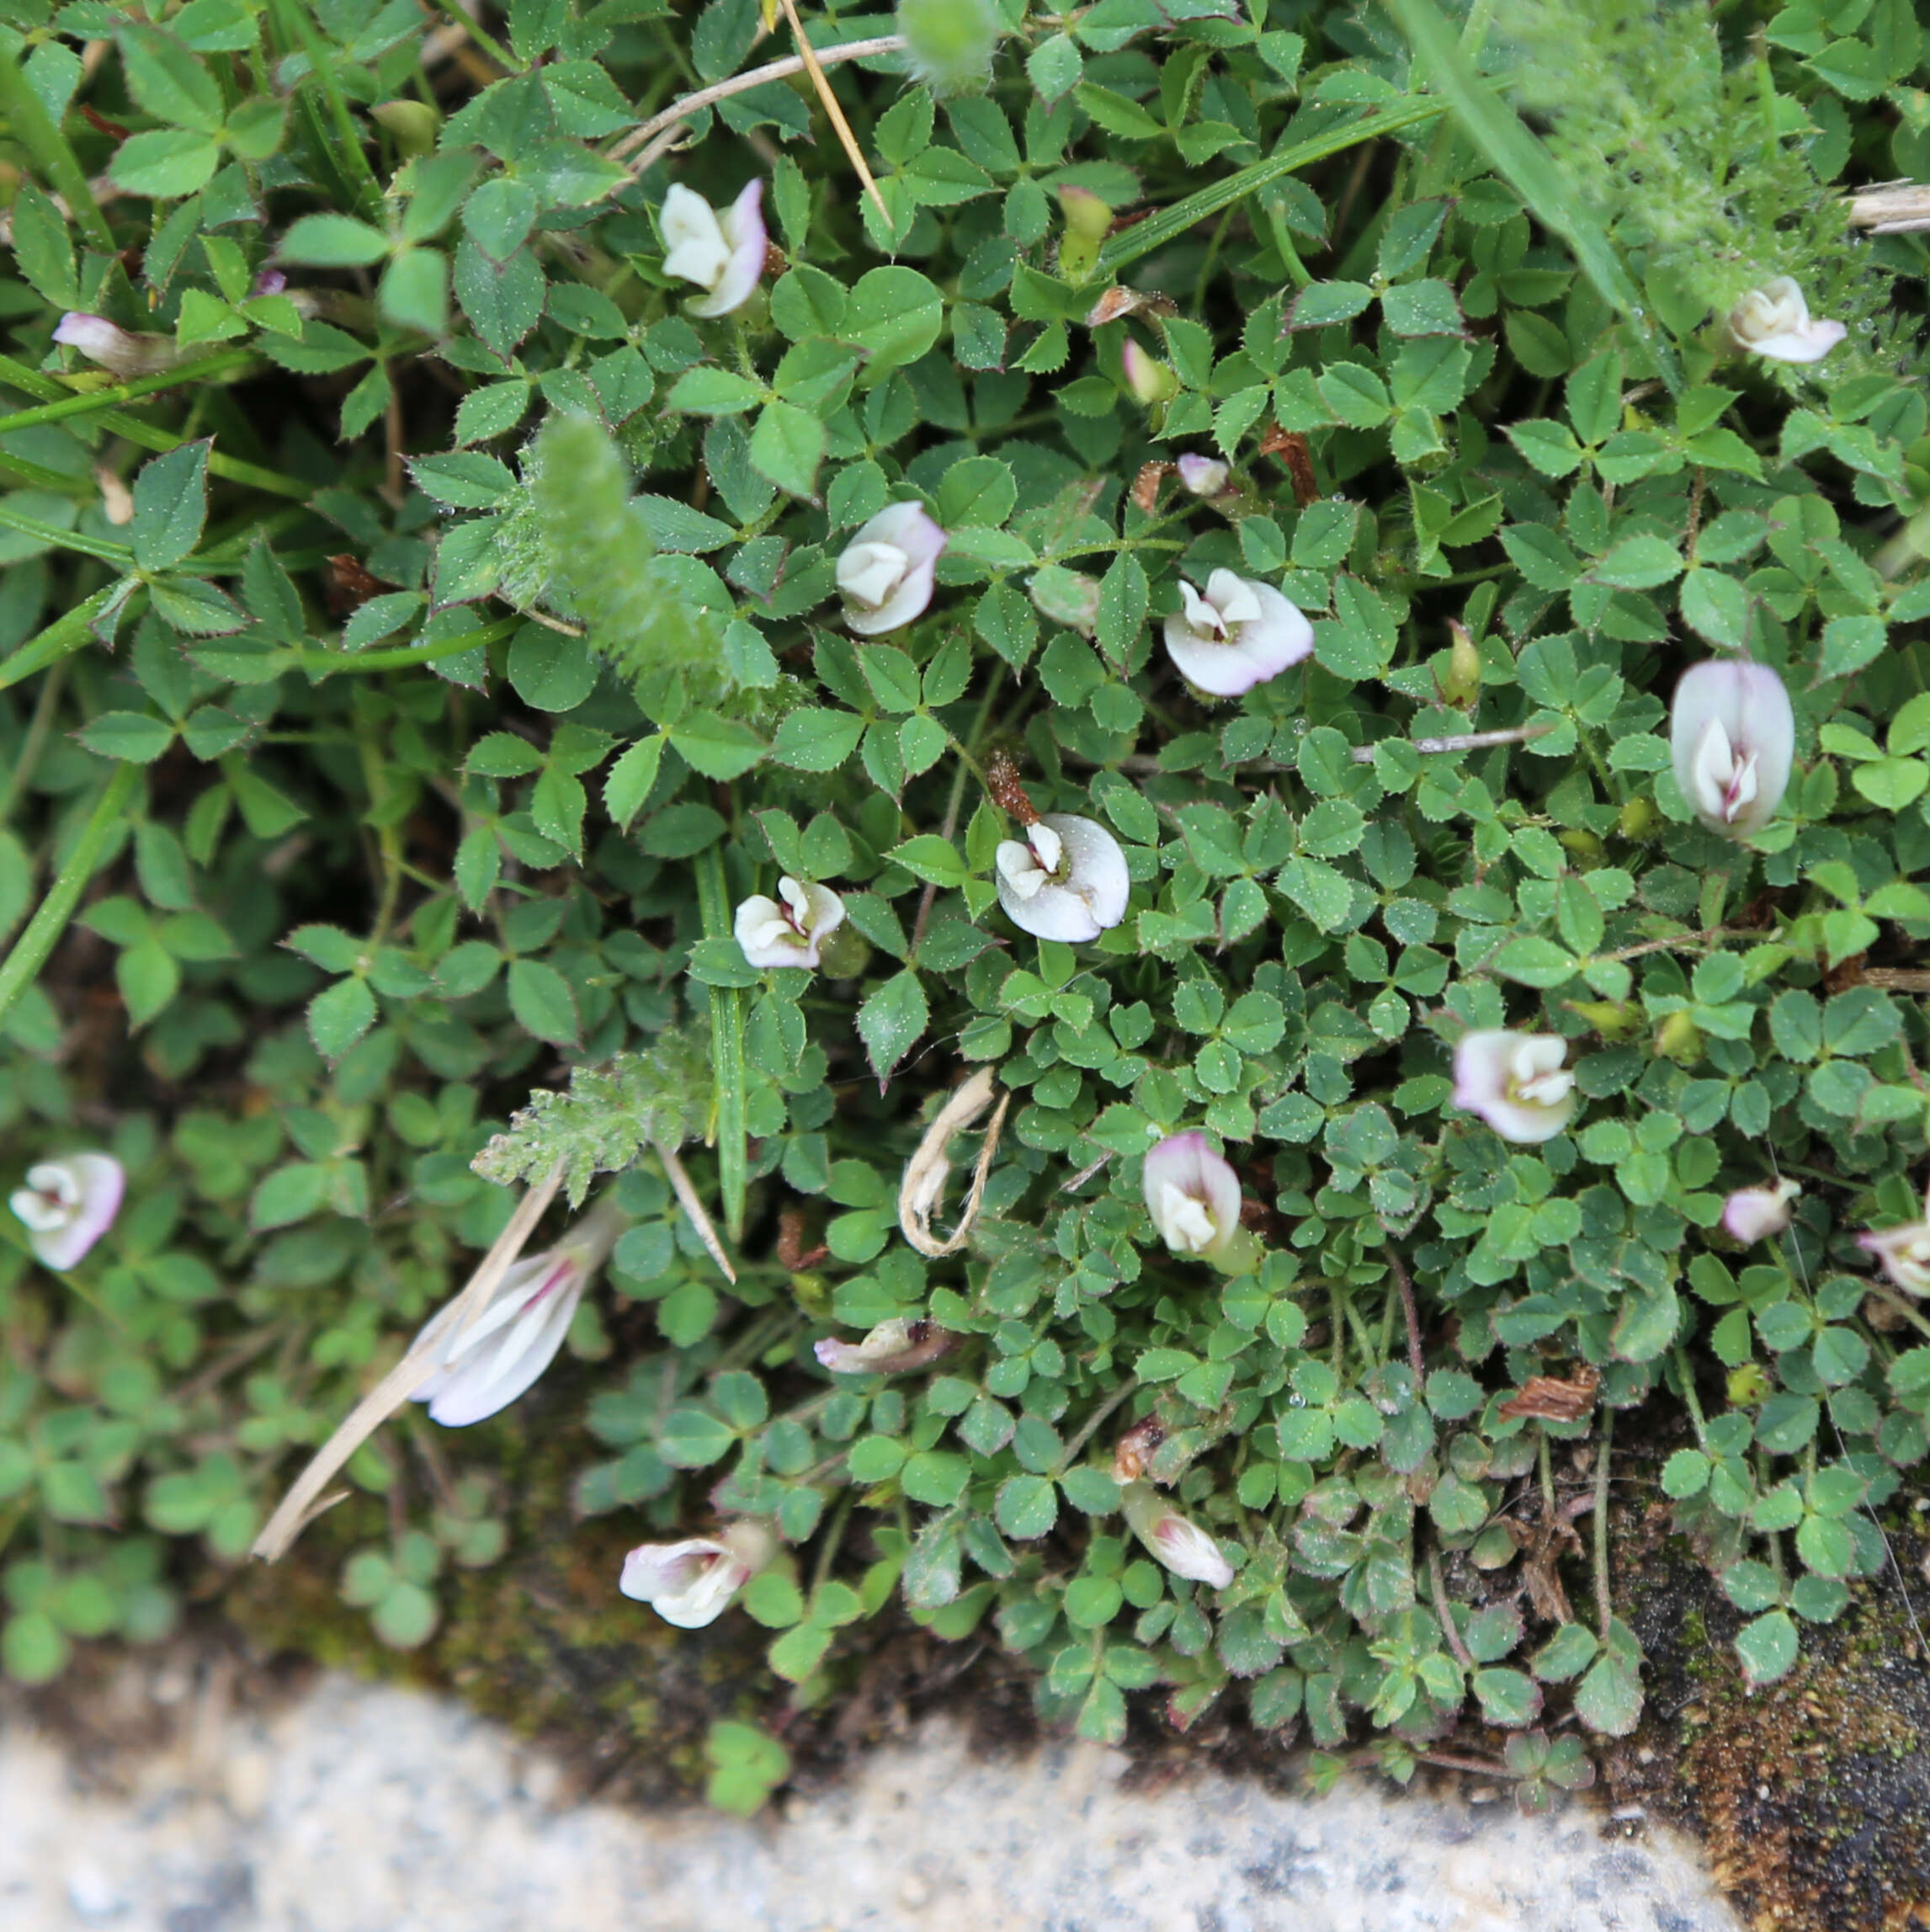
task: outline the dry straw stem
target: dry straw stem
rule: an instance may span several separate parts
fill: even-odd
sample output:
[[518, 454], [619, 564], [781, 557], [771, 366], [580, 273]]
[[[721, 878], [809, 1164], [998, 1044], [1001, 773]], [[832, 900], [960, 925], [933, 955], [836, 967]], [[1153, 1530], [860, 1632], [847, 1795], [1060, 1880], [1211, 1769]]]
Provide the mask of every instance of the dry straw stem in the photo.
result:
[[832, 89], [821, 66], [800, 21], [793, 0], [780, 0], [782, 9], [790, 26], [801, 60], [843, 148], [883, 221], [888, 236], [893, 227], [892, 219], [853, 133]]
[[[641, 174], [673, 146], [685, 121], [725, 98], [808, 71], [808, 63], [801, 54], [781, 58], [688, 94], [622, 136], [609, 151], [610, 159], [621, 159], [635, 152], [628, 167], [633, 174]], [[901, 35], [891, 35], [811, 51], [818, 67], [903, 51], [907, 45]]]
[[308, 1523], [342, 1498], [340, 1494], [318, 1501], [324, 1488], [374, 1431], [400, 1409], [444, 1363], [448, 1353], [480, 1314], [520, 1253], [560, 1186], [563, 1171], [560, 1163], [541, 1182], [533, 1185], [454, 1304], [458, 1315], [447, 1336], [448, 1348], [415, 1344], [355, 1408], [304, 1469], [253, 1544], [251, 1554], [267, 1562], [279, 1560]]
[[936, 1259], [956, 1253], [965, 1246], [979, 1210], [1011, 1097], [1009, 1092], [1001, 1095], [979, 1153], [972, 1183], [954, 1232], [941, 1241], [932, 1233], [931, 1219], [938, 1211], [949, 1168], [944, 1152], [950, 1136], [972, 1125], [992, 1102], [995, 1088], [994, 1069], [983, 1067], [954, 1092], [938, 1115], [933, 1119], [905, 1171], [899, 1198], [899, 1221], [906, 1239], [922, 1254]]
[[1899, 181], [1869, 186], [1849, 194], [1848, 200], [1850, 221], [1876, 234], [1912, 232], [1930, 229], [1930, 185]]
[[737, 1279], [735, 1269], [676, 1151], [663, 1141], [653, 1141], [651, 1144], [657, 1156], [678, 1200], [706, 1248], [732, 1286]]

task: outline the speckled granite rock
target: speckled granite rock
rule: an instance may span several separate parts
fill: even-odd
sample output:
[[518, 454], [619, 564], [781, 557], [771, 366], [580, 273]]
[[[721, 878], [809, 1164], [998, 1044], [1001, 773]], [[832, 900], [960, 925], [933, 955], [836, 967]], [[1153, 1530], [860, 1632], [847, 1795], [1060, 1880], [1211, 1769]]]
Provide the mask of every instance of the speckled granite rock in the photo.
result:
[[1085, 1744], [1051, 1747], [1020, 1759], [974, 1759], [954, 1726], [939, 1720], [861, 1763], [850, 1781], [748, 1824], [694, 1810], [645, 1813], [572, 1800], [554, 1762], [442, 1699], [327, 1676], [311, 1694], [267, 1716], [215, 1710], [162, 1751], [125, 1759], [114, 1787], [88, 1790], [59, 1746], [17, 1718], [0, 1732], [0, 1924], [14, 1932], [1737, 1932], [1693, 1845], [1669, 1834], [1604, 1838], [1603, 1812], [1577, 1805], [1551, 1818], [1523, 1820], [1505, 1800], [1481, 1805], [1350, 1780], [1328, 1797], [1284, 1796], [1204, 1774], [1146, 1794], [1125, 1786], [1125, 1758]]

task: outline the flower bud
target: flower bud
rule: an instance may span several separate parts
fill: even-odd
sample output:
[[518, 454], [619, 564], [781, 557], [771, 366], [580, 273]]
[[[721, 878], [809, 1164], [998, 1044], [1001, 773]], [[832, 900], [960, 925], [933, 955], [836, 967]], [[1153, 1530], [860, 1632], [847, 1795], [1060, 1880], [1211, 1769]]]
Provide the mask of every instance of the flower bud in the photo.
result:
[[820, 1364], [832, 1373], [840, 1375], [899, 1374], [927, 1366], [949, 1351], [957, 1338], [930, 1320], [894, 1318], [876, 1324], [856, 1346], [830, 1337], [816, 1342], [813, 1352]]
[[396, 143], [398, 152], [407, 157], [418, 157], [433, 151], [441, 124], [441, 116], [430, 104], [414, 99], [398, 99], [373, 105], [368, 111]]
[[1453, 1105], [1478, 1114], [1504, 1139], [1520, 1144], [1534, 1144], [1553, 1138], [1566, 1127], [1577, 1105], [1573, 1072], [1564, 1066], [1568, 1043], [1558, 1035], [1493, 1030], [1472, 1031], [1464, 1036], [1454, 1054]]
[[83, 357], [125, 380], [167, 370], [182, 359], [172, 339], [160, 335], [129, 333], [100, 317], [72, 311], [62, 316], [52, 335], [53, 342], [76, 349]]
[[1176, 1574], [1221, 1589], [1231, 1583], [1236, 1573], [1215, 1539], [1204, 1530], [1171, 1507], [1151, 1484], [1134, 1481], [1122, 1490], [1121, 1508], [1131, 1529], [1156, 1560]]
[[1098, 268], [1101, 247], [1111, 227], [1113, 217], [1110, 206], [1092, 190], [1068, 184], [1057, 189], [1065, 223], [1056, 263], [1061, 278], [1076, 287], [1087, 281]]
[[1150, 407], [1163, 403], [1179, 392], [1180, 385], [1178, 377], [1167, 365], [1156, 359], [1135, 339], [1129, 338], [1122, 350], [1122, 365], [1130, 391], [1141, 405]]
[[1643, 1025], [1640, 1010], [1628, 1002], [1605, 1001], [1588, 1002], [1565, 1002], [1567, 1009], [1583, 1019], [1591, 1028], [1606, 1040], [1616, 1041], [1632, 1039]]
[[1672, 702], [1671, 743], [1674, 774], [1683, 798], [1707, 828], [1733, 838], [1745, 838], [1773, 819], [1787, 787], [1794, 759], [1794, 721], [1786, 688], [1774, 669], [1747, 660], [1720, 658], [1694, 665], [1679, 680]]
[[1646, 840], [1653, 836], [1662, 823], [1662, 816], [1651, 798], [1644, 796], [1630, 799], [1622, 807], [1618, 819], [1617, 835], [1626, 841], [1635, 842]]
[[1446, 675], [1438, 680], [1443, 703], [1458, 709], [1465, 709], [1475, 704], [1480, 694], [1482, 668], [1481, 657], [1468, 631], [1459, 623], [1449, 620], [1451, 646], [1449, 666]]
[[1801, 1192], [1798, 1183], [1784, 1179], [1770, 1184], [1735, 1190], [1726, 1197], [1721, 1214], [1722, 1227], [1734, 1239], [1750, 1246], [1783, 1232], [1791, 1223], [1791, 1205]]
[[1686, 1067], [1698, 1063], [1704, 1054], [1704, 1039], [1687, 1011], [1677, 1011], [1666, 1016], [1656, 1030], [1655, 1051], [1657, 1055]]
[[1229, 465], [1220, 460], [1189, 453], [1178, 457], [1176, 465], [1183, 487], [1194, 495], [1206, 498], [1218, 497], [1227, 490], [1231, 477]]

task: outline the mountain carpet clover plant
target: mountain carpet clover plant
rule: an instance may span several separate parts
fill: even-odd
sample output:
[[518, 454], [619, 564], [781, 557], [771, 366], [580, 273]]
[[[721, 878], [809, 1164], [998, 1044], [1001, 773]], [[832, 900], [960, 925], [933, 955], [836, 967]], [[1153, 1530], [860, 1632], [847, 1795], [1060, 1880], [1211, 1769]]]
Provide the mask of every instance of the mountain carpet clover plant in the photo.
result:
[[[629, 1695], [658, 1667], [659, 1620], [750, 1648], [767, 1716], [827, 1711], [904, 1625], [1013, 1658], [1045, 1721], [1117, 1744], [1135, 1706], [1183, 1730], [1211, 1712], [1401, 1777], [1450, 1747], [1539, 1804], [1644, 1717], [1626, 1523], [1720, 1577], [1741, 1683], [1774, 1682], [1886, 1566], [1930, 1456], [1930, 414], [1919, 382], [1925, 238], [1858, 214], [1869, 184], [1930, 178], [1924, 35], [1905, 0], [1834, 10], [1417, 1], [797, 13], [815, 61], [763, 40], [758, 8], [513, 2], [462, 20], [354, 0], [156, 9], [0, 5], [0, 1120], [16, 1206], [0, 1249], [0, 1669], [46, 1683], [90, 1640], [158, 1641], [195, 1599], [338, 1600], [353, 1640], [528, 1685], [473, 1625], [481, 1578], [552, 1562]], [[760, 1804], [791, 1760], [734, 1706], [706, 1746], [729, 1802]], [[243, 1567], [303, 1530], [308, 1482], [348, 1492], [294, 1546], [320, 1593]], [[123, 1196], [62, 1165], [93, 1142]]]

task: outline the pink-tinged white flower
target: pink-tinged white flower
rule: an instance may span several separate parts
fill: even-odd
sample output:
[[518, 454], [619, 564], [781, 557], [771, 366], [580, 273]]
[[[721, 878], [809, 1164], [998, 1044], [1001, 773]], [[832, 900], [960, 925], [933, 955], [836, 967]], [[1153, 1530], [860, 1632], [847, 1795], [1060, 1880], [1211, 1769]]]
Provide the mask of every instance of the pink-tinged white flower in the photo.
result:
[[1171, 1507], [1149, 1482], [1137, 1481], [1126, 1485], [1121, 1493], [1121, 1507], [1132, 1530], [1157, 1561], [1175, 1574], [1222, 1589], [1233, 1582], [1235, 1572], [1214, 1538], [1207, 1531]]
[[1182, 580], [1179, 587], [1183, 609], [1164, 620], [1164, 641], [1168, 656], [1188, 681], [1205, 693], [1221, 697], [1238, 696], [1307, 657], [1314, 648], [1312, 626], [1303, 613], [1276, 588], [1222, 568], [1212, 571], [1204, 593]]
[[1167, 1136], [1151, 1148], [1144, 1159], [1142, 1182], [1146, 1202], [1161, 1237], [1175, 1253], [1210, 1256], [1223, 1250], [1239, 1233], [1242, 1190], [1231, 1163], [1212, 1149], [1203, 1132], [1190, 1131]]
[[627, 1552], [619, 1585], [625, 1595], [651, 1605], [666, 1622], [682, 1629], [695, 1629], [712, 1624], [749, 1578], [767, 1567], [777, 1553], [778, 1540], [768, 1526], [754, 1519], [738, 1519], [726, 1525], [716, 1538], [691, 1538], [668, 1544], [646, 1544]]
[[119, 1162], [108, 1154], [89, 1151], [37, 1163], [26, 1172], [25, 1185], [10, 1195], [10, 1209], [28, 1231], [29, 1243], [39, 1261], [51, 1270], [62, 1271], [74, 1267], [109, 1228], [116, 1216], [125, 1193], [125, 1171]]
[[925, 1319], [891, 1318], [875, 1325], [858, 1344], [831, 1338], [821, 1339], [813, 1345], [817, 1362], [835, 1375], [865, 1375], [902, 1373], [928, 1365], [951, 1349], [956, 1338], [933, 1322]]
[[125, 380], [163, 371], [181, 359], [179, 349], [171, 338], [161, 335], [129, 333], [100, 317], [81, 311], [65, 313], [53, 333], [53, 342], [76, 349], [83, 357]]
[[1725, 1231], [1736, 1240], [1750, 1246], [1781, 1233], [1789, 1227], [1792, 1219], [1791, 1205], [1802, 1191], [1798, 1183], [1784, 1178], [1774, 1183], [1733, 1191], [1725, 1199], [1720, 1220]]
[[1177, 466], [1182, 484], [1192, 494], [1206, 498], [1216, 496], [1226, 490], [1231, 476], [1230, 466], [1220, 460], [1189, 453], [1178, 457]]
[[1930, 1196], [1927, 1196], [1923, 1218], [1916, 1222], [1858, 1235], [1858, 1246], [1875, 1256], [1891, 1281], [1913, 1296], [1930, 1296]]
[[1092, 940], [1124, 919], [1131, 886], [1124, 853], [1112, 836], [1094, 820], [1072, 815], [1049, 812], [1025, 828], [1023, 840], [1001, 841], [995, 853], [996, 888], [1003, 911], [1023, 931], [1046, 939], [1075, 944]]
[[767, 233], [761, 210], [762, 179], [753, 177], [728, 208], [717, 211], [700, 196], [679, 183], [668, 189], [659, 213], [659, 225], [667, 251], [663, 264], [666, 273], [698, 285], [708, 292], [688, 306], [691, 315], [709, 318], [730, 313], [747, 301], [759, 283], [766, 258]]
[[1151, 407], [1167, 401], [1178, 393], [1180, 386], [1176, 373], [1130, 337], [1122, 349], [1122, 368], [1130, 392], [1142, 406]]
[[459, 1304], [454, 1301], [434, 1315], [418, 1333], [416, 1345], [439, 1348], [442, 1365], [417, 1391], [413, 1399], [428, 1404], [430, 1418], [446, 1427], [467, 1426], [497, 1413], [528, 1390], [559, 1353], [581, 1298], [626, 1221], [619, 1210], [607, 1203], [594, 1210], [552, 1248], [512, 1264], [486, 1304], [465, 1327], [459, 1326]]
[[815, 968], [819, 965], [821, 943], [845, 921], [845, 909], [840, 897], [826, 886], [784, 876], [778, 882], [778, 899], [758, 894], [746, 898], [735, 911], [734, 934], [748, 964], [759, 968], [797, 967]]
[[912, 621], [927, 609], [933, 592], [935, 565], [949, 539], [919, 503], [905, 502], [891, 504], [863, 524], [840, 555], [835, 580], [844, 601], [846, 625], [855, 633], [869, 636], [891, 631]]
[[1504, 1140], [1529, 1145], [1550, 1140], [1566, 1129], [1577, 1105], [1574, 1073], [1564, 1065], [1568, 1044], [1560, 1036], [1486, 1029], [1465, 1035], [1454, 1052], [1453, 1104], [1482, 1117]]
[[1694, 665], [1678, 681], [1672, 704], [1671, 742], [1674, 774], [1682, 795], [1704, 827], [1731, 838], [1744, 838], [1773, 819], [1790, 779], [1794, 743], [1794, 720], [1782, 678], [1771, 668], [1743, 659], [1717, 659]]
[[1816, 363], [1845, 338], [1847, 326], [1834, 320], [1812, 320], [1802, 290], [1791, 277], [1782, 276], [1743, 295], [1728, 316], [1730, 335], [1741, 349], [1771, 359], [1799, 364]]

